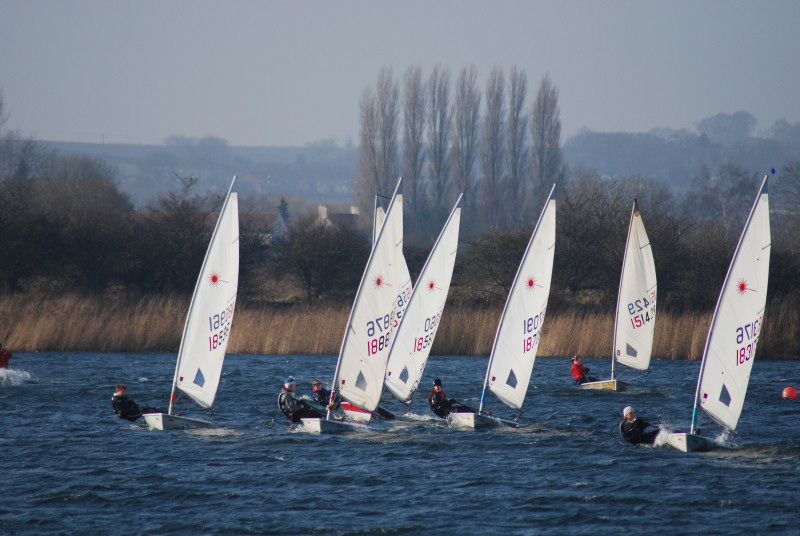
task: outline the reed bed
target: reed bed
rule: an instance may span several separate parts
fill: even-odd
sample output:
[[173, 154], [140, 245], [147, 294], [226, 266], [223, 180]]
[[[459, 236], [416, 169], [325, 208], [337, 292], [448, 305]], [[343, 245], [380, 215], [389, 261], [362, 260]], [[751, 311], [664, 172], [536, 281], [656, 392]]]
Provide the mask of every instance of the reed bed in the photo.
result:
[[[0, 342], [13, 351], [177, 352], [189, 301], [188, 297], [174, 295], [134, 297], [120, 295], [104, 296], [69, 294], [56, 296], [41, 294], [16, 294], [0, 297]], [[310, 307], [302, 304], [258, 306], [237, 305], [228, 351], [232, 353], [329, 355], [338, 353], [351, 307], [351, 302]], [[586, 357], [605, 357], [611, 355], [613, 342], [613, 313], [575, 307], [547, 314], [538, 353], [542, 357], [561, 357], [575, 355]], [[489, 354], [502, 310], [500, 306], [483, 307], [450, 303], [445, 309], [432, 351], [437, 355], [466, 355], [485, 356]], [[675, 313], [663, 310], [658, 312], [653, 353], [655, 359], [699, 359], [702, 355], [711, 315], [707, 313]], [[757, 356], [763, 359], [792, 359], [800, 356], [800, 310], [797, 299], [786, 299], [768, 304]]]

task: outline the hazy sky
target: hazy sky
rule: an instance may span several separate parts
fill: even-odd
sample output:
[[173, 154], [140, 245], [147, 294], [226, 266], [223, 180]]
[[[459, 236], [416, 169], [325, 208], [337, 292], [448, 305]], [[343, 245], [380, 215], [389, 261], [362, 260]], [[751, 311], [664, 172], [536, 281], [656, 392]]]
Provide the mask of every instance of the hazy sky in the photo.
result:
[[300, 145], [325, 139], [358, 143], [359, 98], [366, 87], [374, 84], [381, 67], [392, 67], [398, 79], [412, 64], [422, 66], [424, 79], [438, 63], [453, 70], [453, 79], [464, 65], [475, 64], [482, 93], [491, 67], [500, 66], [506, 75], [513, 64], [528, 73], [530, 102], [543, 75], [548, 74], [558, 89], [564, 139], [580, 130], [645, 132], [655, 127], [693, 128], [698, 120], [722, 112], [750, 111], [759, 121], [756, 129], [765, 129], [781, 118], [800, 123], [800, 2], [767, 0], [613, 1], [348, 1], [58, 0], [0, 0], [0, 84], [9, 118], [5, 126], [48, 140], [149, 144], [173, 135], [222, 137], [232, 145]]

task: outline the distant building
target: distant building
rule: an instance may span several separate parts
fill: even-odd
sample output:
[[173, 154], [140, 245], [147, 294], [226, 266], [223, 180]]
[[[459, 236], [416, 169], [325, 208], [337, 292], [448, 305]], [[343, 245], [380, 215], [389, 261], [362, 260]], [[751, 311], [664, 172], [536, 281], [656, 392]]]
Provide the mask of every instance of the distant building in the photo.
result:
[[318, 221], [327, 225], [332, 225], [341, 226], [348, 225], [353, 227], [357, 226], [359, 214], [359, 208], [351, 205], [349, 213], [329, 213], [328, 206], [326, 205], [318, 205]]

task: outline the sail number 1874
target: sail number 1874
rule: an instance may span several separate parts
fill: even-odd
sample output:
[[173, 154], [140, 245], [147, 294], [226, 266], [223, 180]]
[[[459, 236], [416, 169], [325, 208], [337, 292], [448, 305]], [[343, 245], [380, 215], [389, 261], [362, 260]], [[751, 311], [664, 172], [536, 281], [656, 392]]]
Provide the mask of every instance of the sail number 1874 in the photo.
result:
[[523, 354], [531, 351], [535, 347], [534, 342], [540, 334], [541, 330], [541, 326], [543, 322], [544, 312], [542, 312], [534, 316], [523, 320]]

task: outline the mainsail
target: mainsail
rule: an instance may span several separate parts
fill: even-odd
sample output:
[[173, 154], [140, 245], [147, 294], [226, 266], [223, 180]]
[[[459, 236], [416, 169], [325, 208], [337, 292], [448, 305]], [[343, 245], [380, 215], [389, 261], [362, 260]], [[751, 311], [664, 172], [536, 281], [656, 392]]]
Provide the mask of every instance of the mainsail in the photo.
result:
[[480, 406], [482, 412], [487, 387], [501, 401], [512, 408], [520, 409], [526, 394], [542, 330], [550, 289], [555, 246], [556, 213], [555, 184], [551, 190], [530, 239], [516, 274], [503, 310], [490, 355]]
[[649, 367], [652, 350], [655, 323], [657, 288], [656, 274], [652, 251], [636, 201], [634, 199], [624, 255], [618, 295], [614, 335], [614, 356], [612, 360], [612, 380], [614, 376], [614, 360], [636, 370], [645, 370]]
[[766, 300], [771, 244], [768, 193], [768, 176], [765, 176], [738, 243], [724, 281], [712, 319], [703, 355], [695, 398], [691, 429], [694, 434], [698, 406], [716, 422], [729, 430], [735, 430], [741, 413], [762, 326]]
[[403, 237], [403, 224], [401, 179], [398, 183], [386, 214], [384, 223], [372, 250], [360, 283], [346, 328], [334, 376], [332, 391], [337, 392], [348, 402], [367, 411], [374, 411], [380, 400], [388, 356], [396, 323], [396, 306], [398, 293], [404, 284], [401, 266], [406, 265], [402, 255]]
[[232, 192], [235, 181], [234, 177], [221, 210], [206, 253], [190, 305], [179, 350], [169, 410], [172, 415], [175, 387], [206, 409], [213, 404], [218, 386], [233, 319], [238, 286], [239, 268], [239, 226], [237, 193]]
[[422, 270], [410, 298], [402, 320], [394, 337], [386, 371], [385, 385], [397, 399], [409, 402], [418, 386], [438, 328], [450, 286], [457, 251], [461, 210], [461, 195], [458, 200], [434, 245]]

